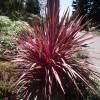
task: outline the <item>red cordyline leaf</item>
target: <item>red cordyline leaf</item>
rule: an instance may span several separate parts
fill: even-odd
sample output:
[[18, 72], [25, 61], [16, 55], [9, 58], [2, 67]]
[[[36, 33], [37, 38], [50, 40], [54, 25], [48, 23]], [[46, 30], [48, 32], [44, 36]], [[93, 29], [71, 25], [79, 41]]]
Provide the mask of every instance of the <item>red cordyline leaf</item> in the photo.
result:
[[[69, 12], [68, 9], [63, 17], [62, 17], [60, 22], [58, 22], [57, 17], [59, 15], [54, 16], [55, 11], [51, 14], [50, 8], [48, 14], [48, 20], [47, 18], [46, 23], [42, 23], [45, 25], [35, 24], [33, 31], [34, 29], [35, 37], [33, 38], [30, 33], [26, 35], [27, 39], [23, 39], [23, 37], [20, 38], [19, 41], [23, 51], [19, 51], [21, 52], [12, 60], [15, 62], [21, 62], [26, 63], [26, 64], [28, 68], [27, 72], [23, 73], [23, 74], [19, 79], [17, 82], [18, 91], [17, 91], [19, 96], [23, 98], [25, 100], [55, 100], [54, 95], [60, 91], [65, 95], [65, 100], [68, 95], [67, 93], [73, 91], [76, 95], [76, 97], [84, 97], [81, 90], [80, 85], [81, 84], [86, 87], [90, 88], [94, 93], [98, 94], [97, 90], [96, 92], [96, 87], [93, 81], [89, 78], [89, 74], [87, 73], [95, 73], [91, 71], [90, 71], [88, 67], [85, 66], [86, 64], [80, 60], [74, 57], [73, 56], [74, 53], [81, 48], [85, 41], [93, 37], [91, 37], [83, 38], [87, 36], [87, 33], [82, 34], [80, 35], [76, 35], [82, 32], [80, 32], [79, 31], [84, 27], [86, 23], [82, 25], [84, 18], [85, 17], [77, 17], [73, 19], [73, 17], [69, 16]], [[44, 26], [44, 31], [42, 30], [43, 25]], [[52, 92], [55, 91], [56, 93]]]

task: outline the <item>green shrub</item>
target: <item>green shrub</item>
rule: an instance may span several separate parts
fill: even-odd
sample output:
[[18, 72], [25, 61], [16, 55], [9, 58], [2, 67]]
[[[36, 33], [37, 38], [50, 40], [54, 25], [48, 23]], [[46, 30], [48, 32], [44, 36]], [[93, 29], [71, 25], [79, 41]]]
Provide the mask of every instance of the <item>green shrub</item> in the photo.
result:
[[4, 16], [0, 16], [0, 34], [3, 33], [7, 34], [11, 32], [12, 31], [12, 27], [10, 26], [12, 26], [12, 22], [8, 17]]
[[[14, 33], [19, 33], [23, 31], [25, 31], [30, 28], [29, 24], [27, 22], [19, 20], [20, 21], [12, 21], [8, 18], [10, 17], [3, 16], [0, 16], [0, 33], [5, 33], [5, 34], [9, 33], [10, 35]], [[27, 29], [26, 30], [26, 28], [27, 28]]]
[[8, 96], [8, 94], [13, 94], [15, 90], [15, 84], [10, 82], [8, 82], [0, 81], [0, 100], [4, 100], [4, 97]]
[[31, 31], [31, 27], [30, 26], [27, 22], [19, 20], [20, 21], [13, 21], [12, 26], [13, 24], [13, 33], [21, 34], [22, 33], [26, 32]]
[[0, 47], [5, 49], [12, 50], [16, 50], [17, 48], [15, 43], [12, 43], [14, 42], [10, 40], [12, 39], [11, 36], [6, 36], [2, 35], [4, 36], [0, 37]]
[[81, 59], [85, 59], [89, 58], [87, 52], [83, 50], [84, 51], [78, 51], [73, 54], [73, 57]]
[[13, 70], [13, 64], [7, 61], [0, 61], [0, 69], [3, 70], [8, 71], [8, 72]]
[[16, 50], [17, 48], [16, 43], [17, 39], [17, 35], [19, 35], [25, 32], [31, 31], [31, 27], [30, 26], [27, 22], [23, 21], [11, 21], [8, 17], [4, 16], [0, 16], [0, 35], [1, 33], [0, 40], [0, 46], [5, 49], [12, 50]]
[[41, 17], [37, 16], [39, 15], [31, 14], [27, 14], [24, 18], [25, 22], [26, 21], [31, 25], [32, 25], [34, 21], [41, 21]]
[[9, 18], [10, 17], [4, 16], [0, 16], [0, 26], [7, 26], [11, 25], [11, 21], [12, 22]]

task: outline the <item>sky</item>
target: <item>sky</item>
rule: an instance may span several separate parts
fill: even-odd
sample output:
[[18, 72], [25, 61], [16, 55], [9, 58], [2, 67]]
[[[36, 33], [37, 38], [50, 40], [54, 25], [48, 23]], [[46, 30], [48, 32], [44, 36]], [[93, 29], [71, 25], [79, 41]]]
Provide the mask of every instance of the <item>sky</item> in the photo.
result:
[[72, 11], [73, 10], [72, 5], [73, 0], [60, 0], [60, 15], [61, 17], [69, 6], [70, 11], [70, 15]]
[[[70, 15], [72, 11], [73, 10], [72, 5], [73, 0], [60, 0], [60, 18], [62, 16], [69, 6], [70, 11]], [[44, 1], [47, 1], [45, 0], [40, 0], [40, 4], [42, 4], [41, 7], [41, 15], [45, 16], [45, 11], [44, 13], [45, 9], [45, 5], [46, 5]], [[43, 5], [43, 3], [44, 3], [44, 4]]]

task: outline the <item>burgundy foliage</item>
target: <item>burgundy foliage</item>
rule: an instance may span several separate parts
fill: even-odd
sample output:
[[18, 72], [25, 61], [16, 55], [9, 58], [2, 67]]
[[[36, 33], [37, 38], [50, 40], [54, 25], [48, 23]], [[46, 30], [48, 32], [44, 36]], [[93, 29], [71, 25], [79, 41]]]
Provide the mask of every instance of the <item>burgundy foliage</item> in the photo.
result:
[[58, 14], [55, 15], [54, 10], [51, 15], [51, 12], [49, 8], [48, 9], [48, 17], [46, 21], [42, 25], [36, 22], [33, 26], [33, 33], [34, 35], [35, 33], [34, 39], [32, 35], [32, 34], [25, 34], [27, 38], [28, 39], [24, 39], [22, 36], [19, 40], [20, 45], [22, 49], [19, 53], [14, 59], [15, 62], [22, 62], [27, 65], [28, 69], [19, 79], [17, 82], [17, 86], [18, 90], [17, 92], [19, 96], [24, 98], [24, 100], [43, 100], [52, 100], [52, 99], [54, 95], [54, 91], [57, 92], [62, 91], [63, 95], [67, 95], [68, 90], [75, 91], [76, 95], [79, 96], [83, 96], [83, 95], [79, 86], [79, 82], [83, 84], [89, 88], [95, 93], [97, 94], [96, 88], [94, 82], [89, 78], [89, 74], [87, 73], [93, 73], [92, 70], [91, 72], [84, 62], [77, 58], [73, 57], [73, 54], [83, 46], [85, 41], [93, 37], [89, 37], [85, 38], [87, 35], [87, 33], [81, 34], [80, 30], [86, 25], [81, 22], [84, 20], [84, 17], [78, 17], [74, 18], [69, 16], [69, 12], [67, 10], [66, 12], [59, 22], [58, 23], [57, 17], [58, 19]]

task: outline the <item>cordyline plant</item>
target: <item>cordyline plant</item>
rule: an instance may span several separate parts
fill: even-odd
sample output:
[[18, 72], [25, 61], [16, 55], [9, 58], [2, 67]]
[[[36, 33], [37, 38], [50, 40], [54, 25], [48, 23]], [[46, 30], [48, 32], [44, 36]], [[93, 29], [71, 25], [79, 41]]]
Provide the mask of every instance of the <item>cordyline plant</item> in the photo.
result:
[[73, 54], [83, 46], [85, 41], [91, 38], [92, 37], [85, 38], [83, 37], [87, 36], [87, 33], [81, 35], [77, 35], [81, 29], [85, 26], [86, 22], [84, 25], [83, 23], [84, 17], [78, 17], [74, 18], [69, 16], [69, 14], [68, 9], [66, 12], [59, 22], [58, 21], [58, 13], [55, 14], [55, 11], [50, 9], [50, 7], [48, 7], [48, 15], [46, 21], [41, 25], [36, 23], [33, 25], [34, 35], [35, 33], [34, 39], [32, 35], [32, 34], [25, 34], [27, 37], [27, 39], [22, 37], [19, 40], [20, 46], [21, 44], [22, 49], [19, 53], [14, 59], [15, 60], [12, 61], [25, 63], [27, 66], [28, 70], [24, 72], [17, 82], [17, 86], [18, 90], [17, 92], [19, 96], [23, 98], [23, 100], [64, 100], [60, 98], [56, 99], [55, 95], [62, 95], [63, 98], [67, 99], [69, 92], [75, 93], [76, 99], [77, 100], [81, 97], [84, 98], [84, 97], [81, 90], [80, 84], [82, 84], [82, 86], [88, 87], [93, 92], [97, 94], [96, 87], [94, 83], [89, 77], [89, 73], [93, 73], [93, 72], [89, 70], [88, 66], [82, 61], [74, 57], [73, 58]]

